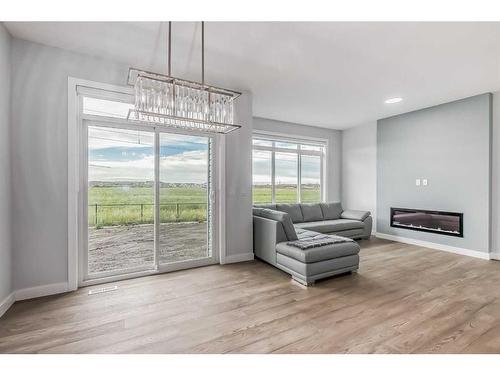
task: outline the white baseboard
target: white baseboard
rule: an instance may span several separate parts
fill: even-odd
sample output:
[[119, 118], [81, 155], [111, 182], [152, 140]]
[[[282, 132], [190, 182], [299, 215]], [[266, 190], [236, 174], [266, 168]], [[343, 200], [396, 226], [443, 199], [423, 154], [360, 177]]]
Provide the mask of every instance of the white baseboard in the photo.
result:
[[491, 259], [490, 253], [480, 252], [481, 251], [467, 249], [446, 245], [420, 240], [403, 237], [381, 233], [377, 233], [374, 235], [378, 238], [390, 240], [403, 243], [415, 245], [448, 252], [487, 260]]
[[225, 259], [224, 264], [235, 263], [253, 260], [254, 258], [254, 253], [252, 252], [248, 252], [250, 253], [245, 253], [232, 255], [226, 256]]
[[11, 294], [7, 296], [4, 300], [0, 302], [0, 317], [14, 304], [15, 300], [15, 294], [13, 291]]
[[62, 293], [68, 292], [69, 290], [67, 281], [60, 283], [48, 284], [29, 288], [21, 289], [15, 291], [15, 300], [18, 301], [34, 298]]

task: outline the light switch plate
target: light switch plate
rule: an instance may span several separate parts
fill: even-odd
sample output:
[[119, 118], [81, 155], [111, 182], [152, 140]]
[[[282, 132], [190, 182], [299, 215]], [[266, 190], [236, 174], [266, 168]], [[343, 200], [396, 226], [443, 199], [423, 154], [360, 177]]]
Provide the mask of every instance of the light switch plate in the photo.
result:
[[420, 179], [416, 179], [415, 182], [416, 186], [420, 186], [421, 184], [421, 180]]
[[422, 182], [422, 184], [423, 186], [427, 186], [428, 184], [428, 180], [427, 179], [423, 179]]

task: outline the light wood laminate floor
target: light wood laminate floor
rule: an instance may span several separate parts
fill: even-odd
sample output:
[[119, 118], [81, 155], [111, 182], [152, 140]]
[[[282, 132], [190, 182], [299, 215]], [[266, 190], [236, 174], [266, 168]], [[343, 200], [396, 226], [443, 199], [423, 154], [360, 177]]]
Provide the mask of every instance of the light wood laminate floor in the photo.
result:
[[482, 260], [395, 242], [374, 239], [362, 242], [361, 263], [359, 273], [326, 279], [309, 288], [304, 288], [290, 281], [288, 275], [260, 261], [255, 261], [223, 266], [213, 266], [113, 283], [118, 289], [112, 292], [89, 296], [87, 287], [72, 293], [15, 303], [0, 320], [0, 352], [25, 353], [500, 353], [500, 262]]

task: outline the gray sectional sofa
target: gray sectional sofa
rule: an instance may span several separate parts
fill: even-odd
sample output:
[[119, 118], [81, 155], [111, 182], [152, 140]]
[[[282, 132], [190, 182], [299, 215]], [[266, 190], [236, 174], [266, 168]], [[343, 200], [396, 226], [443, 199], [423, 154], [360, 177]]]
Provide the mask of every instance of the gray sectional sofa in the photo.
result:
[[[362, 239], [371, 237], [372, 219], [369, 212], [349, 210], [344, 211], [338, 201], [333, 203], [298, 204], [255, 205], [253, 211], [254, 251], [255, 256], [275, 266], [292, 275], [293, 279], [305, 285], [309, 285], [322, 278], [357, 270], [359, 263], [359, 245], [352, 239]], [[299, 245], [305, 246], [310, 248], [300, 248]]]

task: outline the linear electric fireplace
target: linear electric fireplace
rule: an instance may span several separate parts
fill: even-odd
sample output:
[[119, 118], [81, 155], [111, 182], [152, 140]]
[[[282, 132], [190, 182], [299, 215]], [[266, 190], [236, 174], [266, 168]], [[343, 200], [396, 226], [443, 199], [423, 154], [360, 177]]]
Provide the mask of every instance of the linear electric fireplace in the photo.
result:
[[400, 208], [391, 208], [390, 226], [394, 227], [426, 232], [437, 233], [450, 236], [463, 237], [463, 213], [436, 211]]

